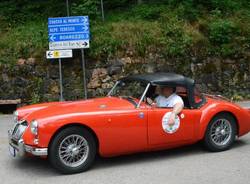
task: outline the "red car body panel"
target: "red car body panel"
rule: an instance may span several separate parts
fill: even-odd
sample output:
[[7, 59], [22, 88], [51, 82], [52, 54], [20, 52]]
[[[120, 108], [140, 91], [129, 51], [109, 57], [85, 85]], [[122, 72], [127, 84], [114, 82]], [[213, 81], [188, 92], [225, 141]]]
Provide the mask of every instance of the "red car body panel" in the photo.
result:
[[208, 124], [215, 115], [222, 112], [231, 113], [236, 119], [238, 127], [238, 136], [242, 136], [250, 131], [250, 110], [242, 108], [235, 104], [225, 101], [206, 97], [208, 102], [198, 109], [184, 109], [180, 115], [181, 123], [180, 128], [173, 134], [166, 134], [162, 128], [162, 118], [165, 113], [172, 109], [152, 107], [143, 103], [138, 109], [131, 103], [124, 99], [115, 97], [100, 98], [82, 101], [72, 102], [58, 102], [27, 106], [18, 109], [19, 119], [24, 119], [29, 123], [34, 119], [39, 122], [39, 129], [38, 134], [39, 142], [36, 146], [34, 143], [34, 135], [28, 130], [23, 134], [23, 139], [26, 144], [42, 148], [49, 147], [49, 144], [55, 134], [61, 129], [67, 126], [76, 125], [82, 125], [91, 130], [95, 135], [98, 141], [99, 155], [106, 157], [145, 151], [166, 149], [183, 145], [195, 143], [203, 138]]

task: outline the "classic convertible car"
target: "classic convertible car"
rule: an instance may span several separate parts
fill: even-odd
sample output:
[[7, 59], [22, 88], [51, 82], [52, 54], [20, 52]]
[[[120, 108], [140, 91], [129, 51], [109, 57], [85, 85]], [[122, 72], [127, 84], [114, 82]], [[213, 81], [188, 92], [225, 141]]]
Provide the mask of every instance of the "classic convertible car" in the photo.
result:
[[[48, 158], [53, 166], [63, 173], [75, 173], [85, 171], [92, 165], [97, 154], [103, 157], [108, 157], [139, 152], [168, 149], [194, 143], [202, 140], [209, 151], [223, 151], [229, 149], [232, 145], [236, 137], [242, 136], [250, 131], [250, 109], [245, 109], [222, 98], [217, 96], [201, 94], [196, 87], [194, 80], [185, 77], [181, 75], [170, 73], [156, 73], [154, 74], [145, 74], [129, 76], [121, 79], [114, 86], [106, 97], [72, 102], [57, 102], [26, 106], [18, 109], [14, 112], [15, 118], [15, 124], [12, 130], [9, 130], [9, 149], [12, 156], [29, 156], [27, 155], [39, 156]], [[162, 108], [147, 103], [146, 98], [149, 97], [153, 99], [157, 96], [157, 88], [167, 86], [174, 87], [177, 94], [184, 100], [184, 108], [175, 120], [174, 125], [168, 125], [168, 119], [171, 108]]]

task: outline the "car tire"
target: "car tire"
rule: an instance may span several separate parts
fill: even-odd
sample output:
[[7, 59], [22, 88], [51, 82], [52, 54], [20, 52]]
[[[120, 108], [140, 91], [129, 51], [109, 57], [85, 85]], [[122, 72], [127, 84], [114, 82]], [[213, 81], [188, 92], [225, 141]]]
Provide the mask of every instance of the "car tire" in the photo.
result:
[[225, 113], [217, 115], [210, 121], [208, 125], [203, 142], [206, 148], [210, 151], [215, 152], [224, 151], [230, 149], [234, 142], [237, 134], [237, 128], [235, 119], [229, 114]]
[[86, 129], [81, 127], [75, 126], [77, 127], [69, 127], [62, 130], [54, 137], [49, 147], [48, 154], [49, 160], [53, 167], [59, 171], [64, 174], [72, 174], [86, 171], [91, 167], [95, 159], [96, 153], [96, 142], [94, 136]]

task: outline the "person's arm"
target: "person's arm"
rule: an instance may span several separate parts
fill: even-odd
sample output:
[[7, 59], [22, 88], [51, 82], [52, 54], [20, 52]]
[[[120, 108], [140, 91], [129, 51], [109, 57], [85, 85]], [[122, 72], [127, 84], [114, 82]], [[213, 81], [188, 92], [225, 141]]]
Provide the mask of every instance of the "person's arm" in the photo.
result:
[[180, 103], [175, 104], [173, 108], [172, 114], [175, 114], [175, 116], [179, 114], [183, 109], [184, 106], [183, 103], [179, 102]]
[[175, 104], [173, 108], [173, 110], [169, 119], [168, 125], [169, 123], [170, 127], [172, 125], [174, 125], [176, 116], [183, 110], [184, 106], [184, 104], [180, 102], [179, 102]]

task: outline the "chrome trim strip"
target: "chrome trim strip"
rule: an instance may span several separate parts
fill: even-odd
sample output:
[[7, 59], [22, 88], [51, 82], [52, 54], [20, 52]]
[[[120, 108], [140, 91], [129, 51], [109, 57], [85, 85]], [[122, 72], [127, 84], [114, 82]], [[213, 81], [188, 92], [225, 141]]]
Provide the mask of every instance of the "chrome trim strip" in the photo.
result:
[[144, 89], [143, 95], [142, 95], [140, 100], [139, 103], [138, 103], [136, 108], [139, 108], [141, 103], [147, 92], [150, 86], [150, 83], [148, 83], [145, 90]]

